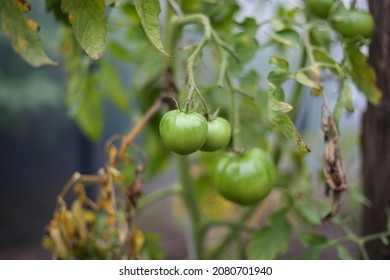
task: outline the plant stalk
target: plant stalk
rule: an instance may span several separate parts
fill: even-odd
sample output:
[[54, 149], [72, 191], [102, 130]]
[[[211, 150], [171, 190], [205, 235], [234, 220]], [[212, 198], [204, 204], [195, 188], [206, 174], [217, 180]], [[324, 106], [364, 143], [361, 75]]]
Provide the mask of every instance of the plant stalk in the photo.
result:
[[189, 248], [189, 259], [201, 259], [202, 255], [201, 249], [202, 247], [201, 242], [202, 238], [200, 228], [201, 215], [200, 214], [199, 204], [196, 193], [194, 184], [189, 171], [190, 169], [190, 165], [189, 160], [187, 156], [178, 156], [179, 174], [180, 181], [182, 186], [182, 197], [187, 208], [188, 216], [190, 221], [191, 233], [193, 248]]

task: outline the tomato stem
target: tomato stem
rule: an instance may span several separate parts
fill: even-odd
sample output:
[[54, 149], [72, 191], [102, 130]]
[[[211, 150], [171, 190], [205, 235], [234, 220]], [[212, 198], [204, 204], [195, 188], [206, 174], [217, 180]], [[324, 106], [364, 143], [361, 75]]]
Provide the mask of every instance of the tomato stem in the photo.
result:
[[[293, 88], [292, 92], [292, 96], [290, 102], [289, 102], [293, 108], [294, 109], [290, 112], [290, 116], [293, 121], [295, 121], [297, 114], [298, 110], [298, 106], [300, 102], [302, 94], [303, 85], [301, 83], [295, 82], [294, 88]], [[301, 69], [304, 67], [305, 67], [307, 60], [307, 55], [305, 51], [306, 50], [303, 50], [301, 56], [299, 64], [299, 69]]]
[[179, 176], [182, 187], [182, 197], [187, 208], [188, 218], [189, 216], [193, 245], [194, 246], [189, 248], [189, 259], [200, 259], [202, 253], [201, 249], [202, 245], [201, 242], [202, 238], [200, 230], [199, 223], [201, 221], [200, 216], [199, 201], [198, 203], [197, 195], [195, 191], [195, 187], [189, 171], [190, 169], [190, 165], [188, 157], [184, 156], [178, 156]]
[[177, 186], [172, 187], [162, 188], [153, 192], [149, 194], [143, 195], [138, 201], [138, 209], [141, 209], [153, 204], [155, 202], [170, 196], [175, 195], [181, 194], [181, 190], [182, 189]]

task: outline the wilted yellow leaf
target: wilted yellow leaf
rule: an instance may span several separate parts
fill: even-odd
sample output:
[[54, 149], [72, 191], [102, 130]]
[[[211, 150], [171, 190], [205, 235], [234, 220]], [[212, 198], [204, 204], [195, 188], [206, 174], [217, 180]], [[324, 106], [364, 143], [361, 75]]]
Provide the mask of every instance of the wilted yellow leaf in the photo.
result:
[[70, 251], [66, 243], [61, 234], [60, 229], [59, 227], [55, 225], [51, 225], [49, 229], [49, 235], [50, 237], [53, 241], [55, 247], [54, 254], [58, 256], [59, 259], [68, 259], [70, 255]]
[[87, 235], [87, 227], [86, 220], [84, 215], [84, 211], [82, 202], [80, 199], [76, 199], [72, 204], [72, 207], [71, 212], [75, 220], [77, 227], [78, 232], [79, 232], [81, 242], [86, 239]]

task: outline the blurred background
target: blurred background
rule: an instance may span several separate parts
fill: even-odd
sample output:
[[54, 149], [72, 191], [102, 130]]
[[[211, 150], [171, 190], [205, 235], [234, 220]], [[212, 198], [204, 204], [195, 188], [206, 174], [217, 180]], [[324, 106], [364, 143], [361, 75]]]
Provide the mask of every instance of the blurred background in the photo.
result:
[[[41, 243], [44, 229], [51, 218], [55, 206], [56, 196], [67, 181], [75, 171], [93, 175], [105, 162], [104, 143], [111, 135], [126, 132], [131, 126], [130, 118], [109, 104], [105, 105], [105, 123], [103, 137], [96, 143], [89, 141], [78, 128], [69, 115], [64, 102], [67, 78], [59, 51], [60, 39], [58, 35], [59, 27], [50, 14], [46, 13], [44, 1], [30, 1], [33, 8], [30, 13], [31, 18], [40, 20], [41, 28], [40, 33], [49, 57], [61, 63], [56, 67], [32, 68], [13, 52], [9, 42], [0, 32], [0, 191], [0, 259], [50, 259], [50, 253], [42, 248]], [[185, 257], [186, 223], [176, 217], [182, 215], [180, 206], [172, 206], [172, 200], [165, 199], [151, 207], [147, 208], [140, 213], [139, 222], [143, 230], [162, 234], [161, 245], [166, 250], [167, 258], [178, 259]], [[344, 117], [341, 123], [343, 134], [342, 147], [351, 184], [360, 185], [360, 171], [361, 159], [359, 149], [359, 138], [361, 117], [366, 107], [365, 99], [355, 89], [353, 95], [355, 113]], [[309, 147], [321, 147], [324, 137], [319, 131], [319, 111], [322, 105], [321, 99], [309, 98], [303, 101], [309, 106], [304, 106], [297, 119], [297, 126]], [[146, 192], [176, 181], [176, 170], [172, 168], [145, 187]], [[256, 1], [240, 0], [242, 11], [238, 18], [251, 15], [259, 17], [259, 7]], [[314, 149], [306, 158], [307, 163], [313, 168], [313, 177], [321, 168], [322, 149]], [[274, 50], [269, 48], [257, 55], [253, 63], [257, 68], [264, 67], [261, 72], [267, 71], [268, 64], [264, 63]], [[273, 1], [264, 1], [261, 12], [263, 16], [274, 11]], [[332, 236], [340, 234], [330, 225], [323, 225], [320, 230]], [[118, 68], [124, 77], [131, 76], [131, 69], [118, 64]], [[365, 1], [358, 1], [358, 8], [366, 8]], [[329, 97], [332, 105], [336, 102], [337, 94]], [[293, 250], [302, 250], [298, 244], [292, 244]], [[159, 214], [159, 209], [170, 209], [163, 215]], [[125, 79], [125, 87], [130, 90], [129, 79]], [[322, 258], [333, 258], [334, 254], [330, 252]], [[317, 192], [322, 196], [322, 185]], [[349, 211], [354, 212], [353, 204]]]

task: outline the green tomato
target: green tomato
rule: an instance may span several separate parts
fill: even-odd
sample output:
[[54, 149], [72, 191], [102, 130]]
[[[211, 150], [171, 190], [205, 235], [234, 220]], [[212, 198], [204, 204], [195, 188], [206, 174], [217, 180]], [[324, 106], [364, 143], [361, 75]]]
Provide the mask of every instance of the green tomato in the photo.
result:
[[238, 204], [246, 206], [256, 204], [266, 197], [270, 192], [275, 181], [276, 171], [273, 161], [270, 154], [258, 148], [254, 148], [240, 155], [229, 153], [222, 157], [217, 164], [214, 176], [215, 184], [219, 193], [229, 200]]
[[188, 155], [200, 149], [206, 140], [207, 134], [207, 122], [204, 116], [195, 112], [191, 113], [187, 113], [177, 110], [173, 110], [166, 113], [161, 119], [159, 128], [162, 139], [166, 146], [176, 153], [182, 155]]
[[336, 0], [306, 0], [306, 5], [309, 11], [314, 15], [320, 18], [327, 18], [332, 7]]
[[363, 36], [363, 37], [367, 38], [371, 36], [374, 30], [375, 25], [374, 20], [372, 16], [369, 12], [360, 10], [352, 10], [337, 14], [332, 17], [331, 22], [332, 28], [336, 31], [341, 35], [346, 38], [353, 38], [359, 35]]
[[208, 130], [207, 137], [205, 142], [201, 148], [202, 151], [207, 151], [209, 152], [216, 151], [225, 147], [229, 143], [231, 136], [231, 125], [226, 119], [219, 117], [215, 119], [207, 122], [208, 126]]

